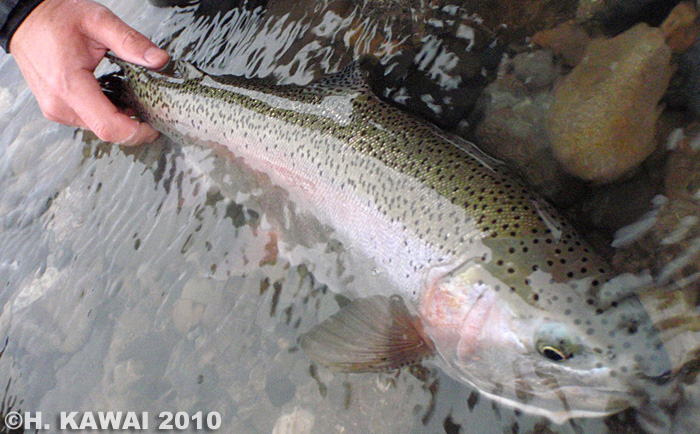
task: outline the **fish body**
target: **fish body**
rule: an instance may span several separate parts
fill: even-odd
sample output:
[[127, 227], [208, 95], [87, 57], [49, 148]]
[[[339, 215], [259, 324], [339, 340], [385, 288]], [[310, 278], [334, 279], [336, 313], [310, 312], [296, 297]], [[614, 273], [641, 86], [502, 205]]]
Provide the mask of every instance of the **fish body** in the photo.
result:
[[158, 130], [180, 142], [195, 142], [225, 147], [255, 170], [263, 171], [289, 192], [292, 199], [309, 207], [320, 221], [333, 226], [348, 249], [361, 254], [390, 282], [392, 297], [381, 296], [382, 288], [365, 288], [366, 294], [301, 338], [301, 346], [318, 362], [346, 371], [370, 371], [400, 366], [437, 353], [439, 365], [453, 377], [478, 388], [483, 393], [503, 403], [561, 422], [571, 417], [603, 415], [622, 410], [634, 402], [633, 385], [641, 379], [660, 378], [669, 371], [669, 360], [646, 312], [637, 299], [624, 289], [624, 276], [611, 279], [611, 271], [562, 218], [498, 162], [481, 153], [476, 147], [381, 101], [372, 94], [355, 65], [308, 86], [276, 86], [264, 81], [228, 76], [211, 76], [184, 62], [174, 62], [167, 71], [152, 71], [112, 58], [119, 67], [117, 97]]

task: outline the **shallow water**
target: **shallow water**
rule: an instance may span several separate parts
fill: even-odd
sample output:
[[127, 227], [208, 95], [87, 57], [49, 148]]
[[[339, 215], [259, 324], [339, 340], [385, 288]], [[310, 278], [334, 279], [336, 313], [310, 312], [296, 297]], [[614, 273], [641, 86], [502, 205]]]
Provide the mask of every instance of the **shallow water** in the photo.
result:
[[[193, 146], [180, 146], [162, 137], [156, 144], [132, 150], [102, 143], [82, 132], [45, 121], [11, 57], [0, 56], [0, 222], [0, 339], [5, 342], [0, 362], [0, 386], [6, 386], [3, 410], [41, 411], [52, 422], [59, 411], [148, 411], [153, 424], [161, 411], [218, 412], [223, 420], [218, 432], [235, 433], [524, 433], [535, 432], [578, 433], [639, 432], [697, 432], [697, 420], [691, 409], [700, 396], [689, 366], [689, 384], [661, 385], [647, 408], [604, 419], [573, 420], [561, 426], [494, 404], [466, 385], [459, 384], [430, 364], [379, 374], [336, 374], [314, 364], [297, 348], [297, 337], [346, 301], [333, 293], [357, 271], [345, 267], [343, 248], [328, 229], [288, 202], [286, 192], [228, 157]], [[173, 56], [196, 61], [212, 71], [251, 76], [272, 76], [283, 82], [307, 83], [315, 76], [335, 69], [352, 54], [337, 47], [356, 18], [335, 13], [341, 3], [322, 3], [290, 15], [242, 11], [212, 18], [195, 18], [190, 10], [164, 10], [134, 2], [106, 2], [118, 15], [155, 40], [167, 45]], [[272, 222], [281, 223], [285, 248], [313, 261], [275, 256], [271, 250]], [[370, 23], [352, 45], [357, 53], [378, 47]], [[390, 65], [393, 56], [386, 47], [382, 58]]]

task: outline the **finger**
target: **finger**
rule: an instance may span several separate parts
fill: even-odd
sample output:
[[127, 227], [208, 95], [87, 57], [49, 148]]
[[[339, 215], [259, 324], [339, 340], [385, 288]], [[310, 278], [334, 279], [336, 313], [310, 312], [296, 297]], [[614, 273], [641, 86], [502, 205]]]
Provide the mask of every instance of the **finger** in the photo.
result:
[[49, 97], [47, 98], [38, 98], [37, 101], [45, 118], [53, 122], [57, 122], [65, 125], [74, 126], [82, 128], [86, 128], [85, 124], [80, 117], [76, 114], [74, 110], [58, 98]]
[[157, 138], [158, 132], [148, 124], [139, 122], [120, 112], [108, 99], [102, 92], [98, 83], [90, 71], [78, 71], [69, 84], [69, 93], [66, 97], [66, 102], [82, 120], [88, 128], [94, 132], [100, 139], [111, 142], [131, 145], [152, 142]]
[[110, 49], [119, 57], [127, 61], [147, 67], [155, 69], [163, 67], [169, 59], [167, 52], [159, 48], [143, 35], [126, 24], [108, 9], [100, 6], [94, 11], [91, 19], [84, 20], [82, 27], [86, 35]]
[[128, 138], [120, 142], [115, 142], [121, 145], [130, 146], [136, 146], [148, 143], [154, 142], [159, 136], [159, 132], [152, 127], [147, 123], [136, 120], [138, 129]]
[[160, 133], [147, 123], [137, 120], [137, 111], [129, 107], [125, 108], [117, 107], [118, 111], [124, 115], [138, 122], [138, 129], [133, 136], [119, 143], [119, 144], [131, 146], [134, 145], [140, 145], [146, 143], [151, 143], [159, 137]]

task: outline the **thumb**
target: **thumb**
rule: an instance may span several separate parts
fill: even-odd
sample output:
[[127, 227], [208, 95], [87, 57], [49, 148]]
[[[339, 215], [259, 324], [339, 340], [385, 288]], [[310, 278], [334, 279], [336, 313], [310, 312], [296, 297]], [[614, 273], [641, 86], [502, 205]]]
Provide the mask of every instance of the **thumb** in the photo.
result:
[[126, 24], [107, 8], [100, 7], [96, 19], [85, 20], [82, 27], [85, 34], [114, 52], [119, 57], [130, 62], [154, 69], [162, 68], [169, 59], [167, 52], [159, 48], [143, 35]]

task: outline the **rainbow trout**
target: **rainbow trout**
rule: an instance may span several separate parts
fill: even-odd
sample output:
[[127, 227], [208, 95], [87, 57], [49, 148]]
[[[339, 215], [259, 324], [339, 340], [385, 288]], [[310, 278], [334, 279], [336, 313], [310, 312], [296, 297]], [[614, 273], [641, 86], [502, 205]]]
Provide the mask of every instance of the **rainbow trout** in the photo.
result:
[[223, 146], [252, 168], [266, 173], [322, 221], [333, 226], [347, 250], [363, 256], [390, 283], [391, 289], [366, 287], [363, 294], [300, 338], [301, 347], [316, 362], [342, 371], [362, 372], [392, 369], [432, 356], [448, 374], [500, 402], [561, 422], [573, 417], [598, 416], [616, 412], [634, 404], [634, 392], [642, 381], [662, 381], [670, 370], [669, 359], [647, 313], [621, 276], [614, 278], [604, 261], [544, 202], [534, 195], [498, 162], [481, 153], [474, 146], [381, 101], [372, 94], [356, 65], [308, 86], [275, 86], [264, 81], [225, 76], [209, 76], [190, 64], [177, 61], [158, 73], [109, 57], [122, 70], [104, 81], [113, 92], [113, 98], [135, 109], [141, 118], [177, 141]]

